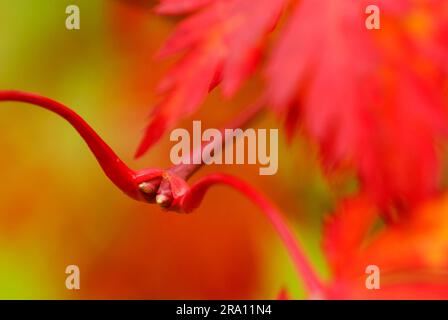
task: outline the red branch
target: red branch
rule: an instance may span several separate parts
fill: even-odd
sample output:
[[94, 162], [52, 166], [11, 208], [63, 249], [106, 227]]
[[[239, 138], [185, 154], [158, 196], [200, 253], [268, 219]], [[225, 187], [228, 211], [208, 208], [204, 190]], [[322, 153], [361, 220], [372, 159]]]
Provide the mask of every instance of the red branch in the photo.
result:
[[[224, 145], [230, 145], [226, 142], [230, 139], [233, 139], [233, 135], [229, 137], [224, 134], [226, 128], [227, 129], [246, 128], [251, 123], [257, 119], [265, 109], [264, 108], [266, 104], [266, 100], [264, 96], [262, 96], [253, 103], [235, 118], [224, 126], [220, 130], [226, 140]], [[202, 150], [205, 146], [215, 144], [222, 141], [212, 141], [204, 143], [201, 147], [196, 149], [188, 156], [190, 161], [185, 161], [185, 163], [174, 166], [167, 170], [169, 172], [176, 175], [182, 179], [187, 180], [204, 165], [204, 159], [202, 157]], [[170, 207], [173, 201], [173, 198], [170, 185], [167, 180], [155, 179], [147, 185], [148, 190], [151, 191], [153, 196], [157, 195], [157, 203], [164, 207]], [[201, 160], [201, 164], [194, 164], [192, 160], [196, 158]]]
[[[155, 199], [158, 204], [164, 207], [174, 207], [187, 190], [188, 186], [182, 181], [187, 179], [204, 164], [185, 164], [172, 167], [166, 171], [158, 169], [146, 169], [135, 171], [129, 168], [89, 125], [84, 119], [75, 112], [66, 106], [49, 98], [30, 93], [17, 91], [0, 91], [0, 101], [9, 101], [29, 103], [43, 108], [53, 112], [68, 121], [78, 132], [87, 144], [99, 163], [107, 177], [121, 190], [126, 194], [136, 200], [153, 203]], [[263, 108], [264, 104], [264, 98], [257, 101], [232, 122], [228, 127], [241, 127], [246, 125], [258, 115]], [[202, 150], [194, 150], [194, 152], [199, 152]]]
[[[29, 103], [43, 108], [53, 112], [65, 119], [75, 128], [90, 148], [106, 175], [121, 190], [134, 199], [147, 202], [153, 200], [153, 181], [162, 181], [159, 192], [159, 197], [164, 191], [163, 186], [167, 186], [172, 199], [169, 203], [170, 209], [189, 212], [199, 205], [208, 189], [212, 186], [218, 184], [224, 184], [230, 186], [244, 194], [260, 207], [277, 231], [285, 245], [295, 265], [297, 272], [303, 279], [310, 297], [320, 297], [323, 292], [323, 286], [301, 249], [289, 227], [278, 210], [263, 196], [248, 184], [236, 178], [230, 176], [217, 174], [205, 177], [189, 188], [185, 180], [195, 172], [201, 165], [185, 166], [176, 166], [167, 171], [156, 169], [147, 169], [136, 171], [130, 169], [87, 123], [77, 114], [72, 110], [60, 103], [45, 97], [29, 93], [14, 91], [0, 91], [0, 101], [12, 101]], [[243, 113], [230, 127], [237, 127], [244, 126], [258, 114], [264, 104], [265, 100], [261, 99]]]
[[41, 96], [35, 94], [17, 91], [0, 91], [0, 101], [7, 101], [22, 102], [32, 104], [53, 112], [68, 121], [78, 132], [91, 150], [107, 177], [121, 190], [129, 196], [137, 200], [144, 200], [143, 196], [139, 189], [139, 185], [144, 181], [151, 179], [157, 174], [161, 175], [161, 170], [150, 169], [138, 171], [131, 170], [101, 138], [79, 115], [65, 105], [51, 99]]

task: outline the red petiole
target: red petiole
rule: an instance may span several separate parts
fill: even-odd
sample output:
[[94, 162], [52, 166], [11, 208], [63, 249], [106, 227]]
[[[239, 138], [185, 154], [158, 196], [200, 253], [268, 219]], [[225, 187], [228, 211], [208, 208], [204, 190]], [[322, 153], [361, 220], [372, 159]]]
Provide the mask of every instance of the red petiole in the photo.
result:
[[122, 191], [133, 199], [141, 201], [145, 201], [144, 195], [139, 188], [141, 184], [154, 178], [162, 175], [163, 171], [156, 169], [148, 169], [137, 171], [131, 170], [101, 138], [79, 115], [69, 108], [59, 102], [35, 94], [17, 91], [0, 91], [0, 101], [11, 101], [29, 103], [43, 108], [53, 112], [65, 119], [73, 126], [85, 141], [97, 160], [107, 177]]

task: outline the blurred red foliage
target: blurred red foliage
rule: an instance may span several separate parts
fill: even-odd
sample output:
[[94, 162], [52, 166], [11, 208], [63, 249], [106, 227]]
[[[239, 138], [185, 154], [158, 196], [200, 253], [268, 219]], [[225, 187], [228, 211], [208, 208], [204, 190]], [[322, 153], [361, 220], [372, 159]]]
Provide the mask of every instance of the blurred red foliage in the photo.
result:
[[[296, 1], [278, 0], [248, 1], [244, 0], [218, 1], [188, 1], [164, 0], [155, 8], [158, 14], [190, 14], [179, 25], [160, 53], [161, 58], [182, 52], [182, 57], [159, 85], [164, 97], [154, 110], [152, 119], [137, 153], [139, 157], [180, 119], [194, 113], [205, 99], [209, 90], [219, 84], [225, 97], [231, 97], [254, 71], [263, 57], [267, 57], [266, 90], [272, 109], [286, 120], [288, 135], [300, 126], [311, 140], [318, 142], [324, 164], [331, 170], [343, 166], [355, 169], [362, 183], [362, 188], [385, 209], [390, 207], [401, 208], [415, 205], [433, 195], [439, 188], [440, 164], [437, 154], [437, 144], [447, 133], [447, 118], [443, 95], [448, 65], [447, 30], [448, 11], [446, 2], [437, 0], [427, 2], [414, 0], [376, 1], [381, 10], [382, 30], [371, 31], [364, 27], [366, 1], [339, 0], [336, 6], [332, 0], [318, 2], [311, 0]], [[271, 54], [267, 36], [278, 28], [280, 33]], [[278, 24], [280, 17], [286, 18], [285, 26]]]
[[[364, 196], [360, 196], [347, 200], [340, 204], [334, 215], [328, 218], [324, 234], [324, 249], [332, 271], [332, 279], [325, 294], [327, 298], [338, 299], [448, 299], [448, 243], [447, 239], [448, 231], [448, 195], [444, 194], [408, 213], [408, 219], [397, 224], [382, 226], [378, 225], [380, 213], [376, 206]], [[366, 277], [365, 270], [367, 265], [377, 265], [381, 271], [381, 290], [367, 290], [365, 285]]]

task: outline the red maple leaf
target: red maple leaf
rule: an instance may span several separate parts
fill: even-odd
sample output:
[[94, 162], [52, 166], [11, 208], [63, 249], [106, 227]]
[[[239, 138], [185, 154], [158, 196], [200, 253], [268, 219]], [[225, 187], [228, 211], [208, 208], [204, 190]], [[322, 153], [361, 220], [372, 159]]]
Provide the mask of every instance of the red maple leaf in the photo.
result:
[[[422, 46], [418, 39], [403, 26], [416, 9], [419, 13], [424, 9], [407, 6], [408, 1], [381, 2], [377, 4], [382, 8], [383, 30], [376, 32], [363, 27], [365, 16], [360, 15], [368, 2], [362, 1], [320, 1], [304, 0], [298, 4], [269, 62], [270, 94], [276, 112], [288, 117], [292, 114], [301, 114], [295, 121], [300, 121], [310, 137], [319, 143], [324, 162], [328, 167], [334, 167], [342, 163], [349, 163], [355, 168], [362, 182], [362, 186], [382, 205], [415, 203], [427, 198], [437, 190], [440, 166], [436, 154], [436, 141], [446, 133], [448, 123], [442, 97], [443, 77], [439, 64], [432, 60], [440, 50], [434, 31], [424, 35], [431, 45]], [[438, 8], [435, 1], [431, 8], [432, 13], [437, 12]], [[426, 52], [421, 48], [433, 48]], [[292, 111], [299, 108], [300, 112]]]
[[261, 52], [267, 51], [266, 42], [267, 36], [276, 25], [279, 17], [289, 4], [293, 9], [267, 63], [267, 94], [273, 110], [285, 120], [286, 130], [289, 135], [300, 125], [311, 139], [319, 144], [323, 162], [329, 169], [348, 164], [359, 176], [362, 188], [384, 207], [392, 205], [399, 208], [416, 204], [434, 194], [439, 188], [440, 165], [437, 153], [437, 143], [441, 138], [445, 138], [448, 124], [445, 106], [446, 78], [448, 71], [447, 19], [448, 9], [447, 1], [435, 0], [427, 2], [404, 0], [391, 1], [381, 0], [376, 3], [381, 9], [381, 30], [366, 30], [364, 11], [369, 1], [333, 0], [314, 1], [270, 0], [251, 1], [243, 0], [216, 1], [194, 0], [186, 1], [164, 0], [157, 9], [161, 13], [193, 13], [179, 24], [161, 52], [162, 57], [182, 53], [182, 57], [161, 83], [160, 88], [165, 95], [156, 108], [136, 155], [141, 156], [170, 128], [179, 120], [194, 113], [206, 98], [209, 90], [220, 84], [224, 95], [231, 97], [257, 66]]
[[174, 126], [179, 119], [191, 114], [198, 109], [210, 90], [221, 82], [224, 95], [232, 96], [246, 78], [250, 75], [257, 65], [261, 47], [265, 36], [274, 28], [286, 0], [268, 0], [250, 1], [244, 0], [214, 1], [179, 1], [169, 0], [162, 2], [158, 8], [160, 12], [178, 13], [188, 9], [197, 8], [209, 3], [205, 8], [182, 21], [172, 36], [161, 51], [159, 56], [164, 57], [185, 51], [185, 55], [174, 67], [161, 82], [160, 89], [166, 95], [155, 109], [145, 135], [136, 153], [137, 157], [143, 155], [161, 136], [168, 129]]

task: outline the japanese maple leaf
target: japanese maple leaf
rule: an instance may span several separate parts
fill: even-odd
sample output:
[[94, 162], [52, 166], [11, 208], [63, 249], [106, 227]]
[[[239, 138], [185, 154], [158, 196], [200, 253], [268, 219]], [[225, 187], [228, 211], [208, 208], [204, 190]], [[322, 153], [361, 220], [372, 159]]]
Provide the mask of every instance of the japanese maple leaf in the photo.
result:
[[227, 97], [233, 95], [240, 85], [251, 73], [257, 64], [260, 50], [264, 38], [274, 27], [283, 8], [285, 0], [262, 0], [254, 1], [240, 0], [214, 1], [194, 0], [186, 1], [164, 0], [156, 10], [160, 13], [180, 13], [202, 7], [204, 8], [190, 16], [179, 25], [160, 53], [161, 58], [184, 51], [186, 52], [182, 58], [160, 83], [160, 91], [166, 95], [155, 109], [145, 135], [136, 153], [137, 157], [143, 155], [161, 136], [167, 129], [172, 127], [181, 118], [191, 114], [199, 107], [206, 97], [210, 89], [221, 83], [223, 92]]
[[436, 150], [438, 141], [446, 136], [447, 127], [446, 102], [446, 77], [448, 73], [448, 4], [442, 0], [421, 1], [417, 0], [376, 1], [381, 11], [381, 30], [366, 30], [364, 9], [372, 3], [366, 0], [329, 0], [315, 1], [262, 0], [258, 1], [239, 0], [193, 1], [165, 0], [155, 9], [160, 13], [177, 14], [192, 13], [178, 27], [161, 52], [162, 57], [182, 52], [182, 57], [160, 84], [164, 97], [156, 108], [136, 155], [140, 156], [180, 119], [194, 113], [205, 99], [210, 89], [220, 84], [225, 96], [232, 96], [258, 64], [259, 56], [266, 48], [266, 38], [288, 3], [294, 10], [287, 18], [286, 27], [282, 30], [267, 65], [267, 94], [273, 110], [285, 120], [287, 133], [291, 136], [300, 125], [311, 139], [319, 144], [323, 163], [330, 169], [344, 165], [354, 168], [360, 179], [362, 188], [382, 206], [400, 208], [415, 205], [433, 195], [439, 187], [440, 165]]
[[[328, 284], [325, 298], [334, 299], [448, 299], [448, 219], [446, 214], [448, 210], [448, 195], [444, 195], [420, 206], [408, 214], [408, 219], [397, 224], [387, 224], [382, 227], [378, 225], [380, 214], [378, 207], [365, 197], [361, 196], [347, 200], [340, 205], [334, 214], [327, 220], [324, 232], [324, 248], [332, 273], [332, 281]], [[367, 276], [365, 270], [368, 265], [376, 265], [380, 271], [380, 290], [368, 290], [365, 284]]]
[[411, 27], [406, 27], [417, 13], [427, 19], [437, 15], [438, 21], [447, 16], [446, 4], [440, 1], [434, 1], [428, 6], [405, 0], [376, 2], [382, 10], [382, 29], [377, 31], [368, 30], [363, 26], [366, 16], [361, 14], [368, 3], [364, 1], [303, 0], [298, 3], [292, 16], [275, 49], [268, 67], [269, 91], [274, 110], [284, 116], [298, 115], [287, 122], [290, 131], [300, 122], [310, 137], [319, 143], [323, 161], [329, 168], [348, 163], [355, 168], [362, 182], [361, 186], [383, 206], [415, 204], [431, 196], [437, 189], [440, 166], [436, 153], [436, 141], [446, 134], [448, 124], [443, 99], [443, 65], [446, 61], [438, 30], [428, 30], [420, 35], [413, 34]]

